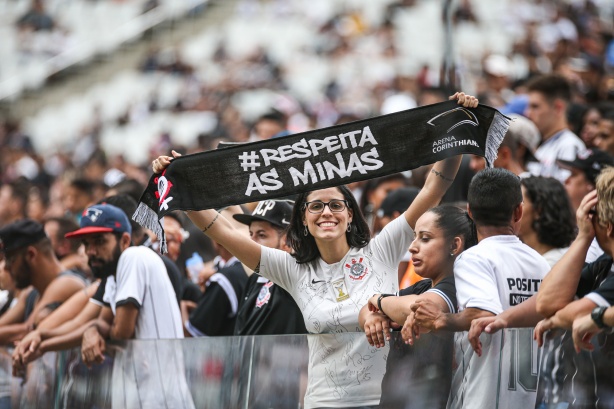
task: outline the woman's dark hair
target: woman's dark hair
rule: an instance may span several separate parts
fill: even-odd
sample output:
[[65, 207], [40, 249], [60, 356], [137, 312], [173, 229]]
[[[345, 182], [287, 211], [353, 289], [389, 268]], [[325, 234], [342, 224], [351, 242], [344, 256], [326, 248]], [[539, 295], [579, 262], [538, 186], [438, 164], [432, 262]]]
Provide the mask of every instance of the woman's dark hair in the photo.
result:
[[464, 250], [465, 250], [477, 244], [477, 234], [476, 227], [473, 221], [465, 210], [459, 207], [449, 204], [444, 204], [428, 210], [437, 216], [436, 224], [443, 232], [446, 239], [452, 239], [455, 237], [461, 237], [463, 240]]
[[521, 179], [521, 184], [525, 189], [528, 196], [533, 205], [537, 216], [532, 224], [532, 228], [536, 231], [539, 242], [557, 248], [568, 247], [575, 238], [576, 234], [576, 229], [574, 213], [571, 206], [569, 198], [564, 187], [557, 179], [542, 177], [530, 177]]
[[[304, 204], [307, 200], [307, 198], [313, 191], [308, 192], [299, 194], [296, 199], [292, 214], [291, 222], [287, 232], [288, 244], [294, 251], [293, 255], [299, 264], [311, 262], [321, 255], [312, 234], [304, 235], [303, 215], [305, 211]], [[370, 239], [370, 234], [369, 227], [362, 213], [359, 208], [356, 200], [352, 193], [345, 185], [336, 187], [343, 195], [348, 204], [353, 213], [351, 227], [350, 231], [346, 233], [347, 240], [350, 247], [362, 248], [368, 244]]]

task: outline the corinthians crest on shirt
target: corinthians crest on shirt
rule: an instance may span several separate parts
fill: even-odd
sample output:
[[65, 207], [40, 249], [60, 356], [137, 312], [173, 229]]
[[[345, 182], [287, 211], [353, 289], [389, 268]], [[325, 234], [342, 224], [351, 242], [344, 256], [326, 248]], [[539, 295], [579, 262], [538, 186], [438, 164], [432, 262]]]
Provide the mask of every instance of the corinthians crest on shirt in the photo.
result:
[[361, 280], [367, 275], [368, 269], [365, 263], [363, 263], [363, 257], [357, 258], [351, 258], [349, 262], [344, 265], [348, 273], [349, 278], [356, 281]]
[[271, 297], [270, 288], [271, 287], [273, 286], [273, 282], [270, 282], [270, 281], [263, 285], [263, 286], [260, 291], [256, 300], [256, 307], [260, 309], [263, 305], [267, 304]]

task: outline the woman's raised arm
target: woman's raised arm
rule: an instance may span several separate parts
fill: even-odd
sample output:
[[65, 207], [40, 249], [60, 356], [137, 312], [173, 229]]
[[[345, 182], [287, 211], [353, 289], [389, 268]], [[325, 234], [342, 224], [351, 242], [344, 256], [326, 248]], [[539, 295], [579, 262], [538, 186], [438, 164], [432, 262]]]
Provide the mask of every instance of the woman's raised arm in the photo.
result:
[[[195, 225], [209, 237], [221, 245], [248, 267], [254, 271], [260, 262], [261, 252], [261, 246], [242, 233], [236, 230], [232, 223], [214, 209], [208, 209], [208, 210], [192, 211], [185, 212]], [[182, 155], [173, 150], [173, 157], [167, 156], [160, 156], [152, 162], [152, 166], [154, 173], [161, 173], [170, 163], [172, 159]]]
[[[438, 205], [455, 178], [461, 163], [462, 155], [458, 155], [453, 157], [445, 159], [434, 164], [425, 182], [424, 186], [416, 198], [405, 212], [404, 215], [411, 228], [414, 229], [417, 219], [429, 209]], [[461, 92], [458, 92], [448, 98], [452, 100], [456, 99], [458, 104], [464, 107], [470, 108], [474, 108], [478, 106], [478, 99], [470, 95], [467, 95]]]

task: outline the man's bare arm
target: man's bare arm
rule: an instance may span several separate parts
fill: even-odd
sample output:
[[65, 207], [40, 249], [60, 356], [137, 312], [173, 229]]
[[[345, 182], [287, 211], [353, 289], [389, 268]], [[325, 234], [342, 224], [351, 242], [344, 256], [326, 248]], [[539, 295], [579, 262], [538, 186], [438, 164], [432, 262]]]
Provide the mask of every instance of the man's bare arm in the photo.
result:
[[110, 338], [123, 340], [134, 338], [137, 318], [138, 318], [139, 310], [134, 304], [128, 302], [116, 308], [116, 315], [110, 330]]

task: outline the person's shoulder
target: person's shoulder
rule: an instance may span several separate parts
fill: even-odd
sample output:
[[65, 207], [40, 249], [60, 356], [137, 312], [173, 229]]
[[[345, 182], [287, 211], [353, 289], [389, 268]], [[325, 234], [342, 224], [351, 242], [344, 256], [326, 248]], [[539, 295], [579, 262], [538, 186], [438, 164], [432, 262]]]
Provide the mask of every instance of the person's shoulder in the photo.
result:
[[218, 273], [223, 275], [226, 276], [235, 276], [243, 274], [247, 277], [245, 270], [241, 262], [237, 260], [229, 264], [225, 265], [224, 267], [220, 269]]
[[567, 128], [561, 135], [558, 142], [562, 145], [570, 146], [574, 146], [582, 149], [586, 149], [586, 146], [582, 139], [572, 131]]
[[482, 240], [475, 246], [460, 254], [462, 255], [466, 253], [478, 255], [478, 257], [500, 259], [498, 258], [504, 257], [503, 254], [511, 254], [522, 255], [526, 257], [534, 259], [538, 263], [547, 263], [543, 256], [541, 255], [535, 250], [523, 242], [515, 235], [499, 235], [488, 237]]
[[496, 259], [498, 256], [497, 249], [499, 248], [497, 243], [498, 242], [484, 239], [474, 246], [460, 253], [460, 254], [456, 259], [454, 263], [454, 270], [455, 274], [462, 270], [468, 269], [469, 272], [473, 272], [476, 266], [481, 266], [480, 268], [492, 269], [492, 265], [496, 263]]
[[247, 287], [250, 288], [258, 286], [264, 284], [264, 283], [270, 281], [260, 276], [256, 273], [252, 273], [248, 278], [247, 283]]
[[456, 290], [455, 279], [453, 275], [445, 277], [439, 281], [436, 285], [426, 291], [433, 291], [437, 292], [440, 291], [451, 296], [454, 296]]
[[291, 254], [286, 251], [274, 248], [263, 246], [261, 246], [261, 256], [260, 267], [269, 272], [271, 268], [276, 269], [287, 269], [289, 268], [294, 270], [301, 271], [311, 263], [297, 263], [296, 258]]
[[444, 287], [455, 286], [455, 279], [453, 275], [449, 275], [440, 280], [433, 288], [440, 288]]
[[83, 272], [80, 270], [76, 268], [70, 268], [72, 269], [67, 269], [60, 273], [60, 276], [72, 277], [73, 278], [80, 282], [82, 282], [87, 285], [91, 284], [90, 283], [90, 280], [85, 277]]
[[179, 267], [176, 263], [166, 256], [163, 255], [160, 257], [163, 262], [164, 265], [167, 270], [168, 271], [176, 275], [181, 275], [181, 271], [180, 273]]
[[463, 259], [467, 260], [472, 258], [478, 256], [478, 257], [484, 254], [484, 249], [490, 247], [490, 243], [486, 242], [482, 240], [475, 245], [461, 252], [456, 259], [457, 261]]
[[516, 235], [510, 234], [505, 234], [501, 235], [495, 235], [484, 238], [478, 242], [478, 244], [460, 254], [478, 254], [490, 257], [498, 255], [500, 251], [512, 250], [515, 251], [531, 251], [532, 249], [521, 241]]
[[86, 280], [80, 275], [76, 273], [71, 270], [64, 270], [52, 281], [49, 288], [53, 288], [56, 287], [60, 288], [69, 283], [80, 287], [84, 287], [88, 284]]
[[140, 245], [138, 246], [131, 246], [126, 249], [122, 252], [122, 256], [127, 257], [136, 257], [145, 256], [147, 257], [155, 255], [158, 256], [156, 255], [158, 254], [148, 247]]
[[585, 268], [593, 271], [606, 272], [610, 271], [612, 267], [613, 263], [613, 258], [607, 254], [605, 252], [592, 262], [585, 264]]
[[516, 251], [522, 253], [531, 259], [537, 264], [541, 264], [548, 267], [548, 272], [550, 266], [548, 262], [544, 256], [539, 253], [539, 252], [528, 245], [524, 243], [518, 239], [516, 246]]
[[294, 257], [289, 253], [285, 251], [278, 249], [265, 246], [261, 246], [261, 251], [263, 254], [267, 254], [269, 256], [274, 256], [280, 258], [288, 258], [294, 260]]
[[119, 261], [122, 262], [128, 262], [135, 263], [148, 264], [154, 263], [161, 266], [164, 266], [164, 263], [160, 255], [148, 247], [144, 246], [131, 246], [124, 250], [121, 255]]
[[400, 215], [385, 226], [380, 233], [376, 238], [384, 232], [390, 232], [390, 231], [394, 232], [399, 230], [404, 231], [413, 232], [413, 230], [407, 221], [403, 213]]
[[167, 270], [165, 264], [160, 256], [151, 249], [145, 246], [132, 246], [124, 250], [120, 256], [118, 266], [118, 272], [127, 269], [125, 268], [133, 269], [136, 271], [143, 271], [153, 269]]
[[417, 282], [411, 286], [406, 288], [399, 291], [400, 296], [421, 294], [429, 290], [432, 286], [432, 281], [429, 279], [424, 279]]
[[577, 140], [581, 141], [581, 138], [577, 135], [571, 130], [569, 129], [565, 129], [561, 134], [561, 139], [574, 140], [574, 141]]

